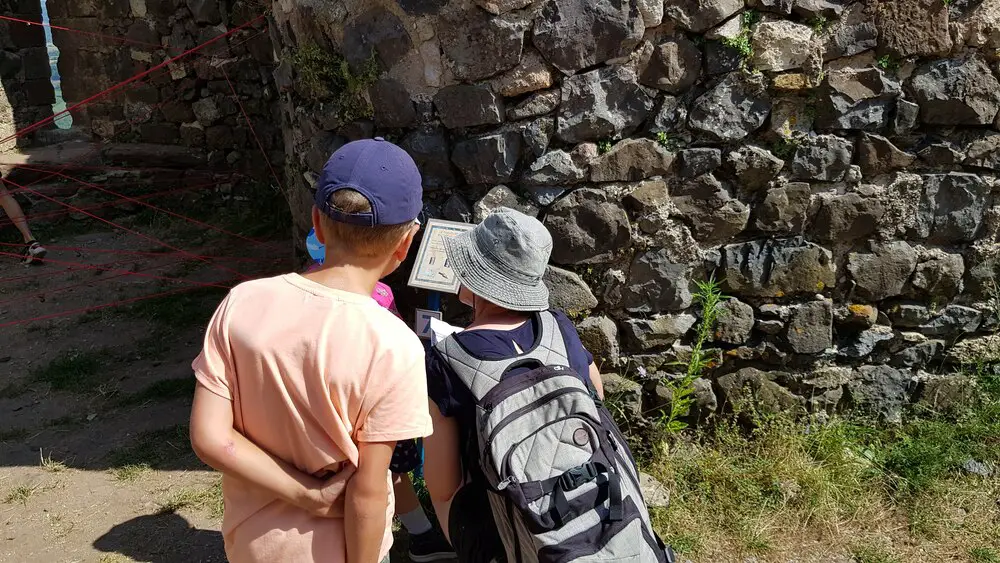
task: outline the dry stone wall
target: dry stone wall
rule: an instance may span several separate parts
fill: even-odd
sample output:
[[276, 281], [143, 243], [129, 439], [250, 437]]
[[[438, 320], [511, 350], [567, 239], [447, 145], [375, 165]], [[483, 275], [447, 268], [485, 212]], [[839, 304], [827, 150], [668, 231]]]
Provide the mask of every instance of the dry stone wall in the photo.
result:
[[[50, 76], [49, 59], [44, 31], [41, 27], [0, 21], [0, 139], [8, 138], [21, 129], [52, 115], [52, 106], [55, 102], [55, 95]], [[38, 22], [41, 18], [40, 3], [20, 0], [1, 0], [0, 13], [15, 18]], [[0, 145], [0, 151], [30, 144], [34, 136], [25, 136], [25, 138]]]
[[[636, 413], [669, 400], [661, 382], [686, 356], [698, 315], [694, 281], [717, 276], [728, 294], [714, 338], [722, 352], [719, 367], [696, 387], [702, 415], [750, 397], [765, 405], [827, 413], [850, 408], [895, 419], [909, 402], [944, 400], [957, 381], [944, 366], [996, 356], [1000, 143], [1000, 1], [924, 0], [454, 0], [276, 1], [272, 6], [291, 199], [300, 232], [308, 228], [309, 187], [331, 151], [349, 140], [381, 134], [409, 150], [423, 171], [429, 215], [476, 222], [499, 204], [542, 217], [556, 241], [550, 276], [553, 303], [578, 318], [581, 332], [606, 372], [619, 371], [616, 391], [630, 396]], [[338, 91], [316, 96], [316, 78], [335, 81]]]
[[[259, 24], [223, 39], [111, 95], [80, 107], [73, 113], [74, 127], [89, 133], [100, 141], [185, 146], [205, 155], [210, 165], [243, 171], [260, 178], [268, 178], [270, 173], [240, 107], [241, 103], [253, 122], [253, 128], [279, 168], [284, 156], [273, 79], [273, 50], [264, 19]], [[242, 25], [263, 13], [263, 6], [243, 0], [47, 0], [51, 24], [75, 31], [53, 30], [53, 41], [60, 51], [59, 64], [64, 99], [71, 106]], [[234, 84], [231, 89], [223, 70]], [[233, 88], [241, 101], [235, 101]]]

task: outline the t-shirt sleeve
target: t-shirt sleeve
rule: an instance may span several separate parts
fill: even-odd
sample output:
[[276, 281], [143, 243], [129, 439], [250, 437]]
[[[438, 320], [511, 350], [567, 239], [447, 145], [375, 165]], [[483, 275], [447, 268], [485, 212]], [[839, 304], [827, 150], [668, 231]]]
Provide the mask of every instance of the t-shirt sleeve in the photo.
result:
[[358, 442], [389, 442], [424, 437], [432, 434], [432, 424], [428, 408], [428, 397], [423, 348], [416, 336], [410, 333], [405, 340], [387, 347], [380, 358], [375, 363], [367, 380], [368, 388], [365, 393], [362, 408], [363, 415], [356, 434]]
[[192, 365], [197, 381], [209, 390], [219, 396], [229, 400], [233, 399], [232, 389], [235, 384], [235, 374], [229, 334], [229, 317], [231, 298], [231, 293], [220, 304], [209, 323], [204, 339], [203, 349]]

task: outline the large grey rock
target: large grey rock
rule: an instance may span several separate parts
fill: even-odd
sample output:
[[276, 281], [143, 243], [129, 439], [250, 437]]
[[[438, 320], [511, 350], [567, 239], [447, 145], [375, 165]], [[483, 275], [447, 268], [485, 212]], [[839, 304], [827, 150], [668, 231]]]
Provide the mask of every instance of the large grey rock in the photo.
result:
[[846, 0], [795, 0], [793, 10], [795, 14], [806, 19], [810, 19], [822, 17], [831, 19], [840, 18], [849, 2]]
[[940, 314], [918, 328], [921, 333], [930, 336], [937, 336], [953, 338], [964, 333], [973, 333], [978, 330], [983, 314], [977, 309], [953, 304], [946, 307]]
[[1000, 168], [1000, 134], [985, 134], [985, 135], [969, 144], [966, 150], [966, 155], [963, 164], [970, 166], [974, 166], [994, 170]]
[[557, 126], [557, 134], [564, 142], [575, 143], [627, 136], [636, 130], [645, 120], [653, 107], [655, 100], [645, 89], [638, 84], [634, 72], [624, 67], [604, 67], [600, 69], [567, 78], [562, 86], [562, 98]]
[[920, 263], [917, 267], [912, 282], [913, 286], [924, 296], [936, 300], [943, 299], [947, 301], [955, 297], [962, 290], [962, 281], [965, 271], [964, 258], [959, 254], [950, 254], [936, 249], [932, 254], [931, 258]]
[[802, 304], [794, 310], [788, 328], [787, 338], [793, 351], [800, 354], [818, 354], [832, 346], [833, 310], [831, 301], [824, 300]]
[[682, 101], [675, 97], [669, 95], [664, 97], [658, 108], [653, 114], [649, 121], [649, 130], [651, 133], [670, 132], [685, 124], [687, 119], [687, 108]]
[[727, 153], [726, 158], [727, 171], [738, 179], [741, 185], [751, 190], [755, 190], [765, 187], [776, 178], [785, 165], [784, 160], [778, 158], [765, 149], [751, 145], [744, 145], [738, 149]]
[[706, 174], [682, 184], [672, 196], [672, 200], [679, 212], [691, 226], [696, 239], [706, 244], [726, 241], [746, 228], [750, 215], [750, 210], [748, 206], [731, 195], [729, 190], [712, 174]]
[[725, 77], [713, 88], [701, 96], [694, 102], [689, 115], [689, 126], [694, 130], [713, 140], [724, 142], [741, 140], [764, 125], [771, 109], [771, 102], [765, 90], [760, 90], [741, 79], [738, 73], [731, 73]]
[[878, 31], [865, 3], [857, 3], [850, 7], [840, 20], [835, 22], [826, 32], [823, 36], [825, 49], [824, 56], [826, 60], [853, 56], [877, 47]]
[[721, 167], [722, 163], [722, 153], [720, 149], [704, 147], [700, 148], [696, 148], [686, 149], [680, 152], [681, 166], [680, 174], [682, 178], [693, 178], [705, 174], [710, 173]]
[[520, 197], [506, 186], [500, 185], [493, 188], [481, 199], [474, 206], [474, 220], [477, 224], [481, 222], [495, 210], [502, 207], [514, 209], [532, 217], [537, 217], [539, 209]]
[[855, 407], [864, 412], [880, 416], [891, 422], [900, 422], [903, 407], [907, 404], [912, 387], [912, 376], [907, 372], [883, 365], [876, 366], [863, 366], [857, 369], [856, 378], [847, 383], [851, 401]]
[[664, 11], [665, 16], [675, 21], [683, 29], [697, 33], [702, 33], [724, 21], [744, 7], [744, 0], [679, 0], [675, 2], [666, 2]]
[[714, 337], [717, 342], [736, 345], [743, 344], [750, 338], [754, 325], [754, 312], [751, 306], [732, 297], [719, 305], [717, 321]]
[[848, 193], [843, 195], [826, 196], [820, 199], [820, 206], [812, 225], [810, 231], [818, 241], [826, 243], [846, 243], [867, 237], [875, 233], [884, 213], [884, 209], [880, 201], [873, 197], [866, 197], [856, 193]]
[[464, 223], [470, 223], [474, 220], [472, 210], [467, 201], [461, 196], [457, 194], [452, 194], [445, 202], [442, 206], [442, 215], [446, 220]]
[[203, 98], [192, 103], [191, 106], [195, 116], [200, 124], [206, 127], [211, 125], [218, 121], [222, 116], [218, 106], [212, 98]]
[[918, 231], [931, 242], [943, 244], [969, 242], [975, 239], [984, 221], [990, 189], [982, 177], [972, 174], [953, 173], [941, 175], [928, 175], [924, 177], [924, 192], [918, 215]]
[[574, 272], [553, 266], [549, 266], [544, 277], [544, 281], [550, 292], [550, 306], [554, 309], [563, 311], [571, 315], [582, 313], [592, 309], [598, 305], [598, 301], [584, 280]]
[[795, 153], [792, 170], [795, 179], [834, 182], [842, 181], [851, 164], [853, 146], [850, 141], [834, 135], [821, 135], [809, 139], [800, 144]]
[[344, 28], [342, 48], [345, 57], [354, 68], [362, 68], [374, 55], [385, 70], [391, 69], [413, 49], [413, 42], [402, 21], [394, 14], [383, 7], [373, 7], [355, 19]]
[[507, 97], [514, 97], [537, 91], [546, 89], [551, 87], [553, 83], [553, 73], [551, 67], [534, 51], [529, 51], [518, 65], [495, 80], [496, 88], [499, 93]]
[[931, 362], [941, 357], [942, 354], [946, 347], [945, 341], [941, 340], [928, 340], [905, 348], [894, 354], [890, 363], [896, 367], [918, 368], [929, 366]]
[[865, 133], [859, 143], [859, 161], [862, 172], [865, 176], [874, 176], [900, 169], [906, 169], [916, 160], [916, 156], [898, 149], [894, 144], [884, 137]]
[[949, 29], [949, 16], [947, 3], [939, 0], [889, 0], [873, 4], [875, 22], [879, 30], [879, 41], [878, 54], [899, 58], [918, 56], [945, 55], [952, 49], [952, 41]]
[[222, 22], [222, 17], [219, 5], [219, 0], [187, 0], [187, 4], [192, 16], [197, 23], [203, 24], [216, 25]]
[[642, 180], [656, 176], [662, 176], [670, 173], [674, 159], [674, 154], [661, 147], [657, 142], [649, 139], [629, 139], [616, 144], [610, 151], [596, 159], [591, 168], [591, 182], [629, 182]]
[[993, 123], [1000, 108], [1000, 83], [994, 75], [986, 62], [979, 58], [973, 57], [968, 59], [951, 59], [934, 61], [917, 69], [911, 78], [910, 86], [921, 109], [921, 118], [924, 123], [936, 125], [985, 125]]
[[731, 46], [720, 40], [716, 40], [707, 42], [704, 47], [705, 51], [704, 59], [705, 63], [705, 69], [709, 76], [714, 77], [740, 70], [743, 60], [741, 53]]
[[797, 237], [783, 240], [757, 240], [725, 246], [723, 250], [722, 269], [726, 287], [734, 294], [763, 297], [780, 297], [807, 294], [814, 294], [834, 285], [836, 281], [836, 268], [830, 251]]
[[923, 305], [911, 303], [898, 303], [887, 309], [887, 314], [894, 326], [904, 328], [915, 328], [920, 326], [930, 320], [933, 315], [929, 308]]
[[533, 43], [541, 54], [554, 66], [567, 74], [572, 74], [581, 69], [594, 66], [625, 55], [633, 49], [642, 38], [645, 28], [636, 0], [619, 1], [605, 0], [545, 0], [534, 24]]
[[546, 115], [555, 111], [559, 104], [561, 96], [561, 91], [556, 89], [537, 93], [529, 97], [515, 106], [508, 109], [507, 118], [513, 121]]
[[900, 84], [888, 77], [878, 68], [855, 69], [849, 68], [828, 73], [820, 91], [820, 102], [817, 107], [816, 124], [823, 129], [837, 129], [878, 131], [886, 129], [890, 124], [896, 105], [896, 99], [901, 92]]
[[682, 37], [674, 37], [652, 48], [652, 52], [640, 77], [641, 83], [647, 86], [671, 93], [681, 93], [688, 89], [697, 81], [702, 69], [702, 57], [700, 49], [691, 41]]
[[522, 178], [522, 183], [527, 185], [550, 186], [576, 184], [585, 180], [587, 173], [587, 168], [578, 164], [570, 153], [562, 150], [554, 150], [543, 155], [533, 163]]
[[611, 200], [605, 190], [585, 188], [575, 191], [557, 202], [549, 209], [545, 222], [556, 242], [552, 254], [553, 261], [560, 264], [587, 264], [607, 261], [617, 251], [628, 247], [632, 239], [628, 216], [616, 201]]
[[410, 127], [416, 120], [416, 110], [408, 92], [403, 84], [393, 79], [381, 79], [370, 88], [370, 94], [375, 122], [380, 127], [397, 128]]
[[555, 131], [555, 118], [543, 117], [531, 121], [518, 124], [526, 154], [539, 158], [548, 150]]
[[620, 356], [620, 348], [618, 340], [618, 331], [617, 326], [613, 320], [604, 316], [590, 316], [583, 320], [577, 327], [581, 340], [585, 348], [597, 358], [602, 359], [614, 365], [618, 363]]
[[947, 353], [948, 360], [963, 365], [994, 364], [1000, 361], [1000, 332], [979, 337], [971, 338], [957, 342]]
[[502, 98], [498, 97], [487, 85], [470, 85], [460, 84], [443, 88], [434, 96], [434, 103], [441, 121], [449, 129], [501, 123], [505, 115]]
[[920, 111], [920, 106], [910, 101], [898, 99], [896, 103], [896, 113], [893, 120], [892, 127], [892, 132], [896, 135], [904, 135], [915, 129], [919, 123]]
[[452, 154], [452, 160], [469, 184], [497, 184], [509, 181], [519, 160], [521, 145], [521, 136], [515, 132], [507, 132], [471, 138], [457, 143]]
[[786, 388], [781, 386], [776, 380], [788, 378], [788, 374], [777, 372], [766, 372], [753, 368], [748, 367], [718, 378], [717, 385], [720, 392], [720, 400], [731, 408], [738, 410], [747, 410], [753, 408], [766, 412], [802, 411], [805, 407], [803, 398], [795, 395]]
[[502, 14], [515, 10], [521, 9], [531, 4], [536, 0], [474, 0], [475, 3], [483, 9], [495, 15]]
[[495, 18], [479, 8], [471, 8], [457, 12], [437, 26], [440, 36], [441, 50], [456, 79], [466, 81], [474, 81], [483, 79], [518, 66], [524, 47], [525, 35], [530, 23], [520, 18], [503, 16]]
[[643, 388], [640, 384], [613, 373], [601, 373], [606, 397], [613, 401], [616, 406], [621, 409], [623, 415], [633, 420], [641, 420], [643, 416], [642, 394]]
[[623, 198], [623, 203], [637, 218], [639, 227], [643, 232], [651, 234], [663, 229], [666, 225], [669, 214], [670, 197], [666, 183], [661, 180], [652, 180], [641, 182]]
[[787, 21], [765, 21], [755, 27], [753, 35], [753, 63], [755, 68], [764, 71], [782, 71], [801, 68], [811, 56], [819, 58], [820, 45], [814, 38], [813, 30], [808, 26]]
[[916, 267], [918, 257], [916, 252], [907, 242], [897, 241], [891, 243], [875, 245], [872, 253], [851, 253], [848, 257], [847, 269], [856, 284], [858, 293], [863, 297], [875, 302], [902, 295], [906, 284]]
[[859, 304], [854, 304], [837, 307], [834, 312], [834, 319], [837, 327], [849, 331], [863, 330], [870, 328], [876, 324], [879, 316], [879, 312], [877, 308], [871, 305]]
[[751, 7], [759, 9], [763, 11], [786, 15], [791, 15], [796, 0], [748, 0], [747, 5]]
[[782, 234], [800, 234], [804, 227], [808, 214], [812, 192], [809, 183], [794, 182], [768, 190], [763, 202], [754, 208], [754, 226], [759, 230], [767, 233]]
[[633, 260], [623, 294], [622, 306], [632, 312], [646, 313], [664, 311], [675, 311], [684, 310], [692, 304], [693, 299], [690, 288], [691, 265], [676, 263], [667, 249], [659, 249], [640, 254]]
[[895, 337], [891, 327], [879, 325], [853, 335], [844, 341], [841, 345], [837, 355], [841, 357], [853, 359], [863, 359], [869, 356], [884, 342], [890, 341]]
[[420, 128], [411, 132], [400, 142], [400, 146], [414, 159], [421, 173], [424, 188], [430, 190], [453, 187], [457, 182], [453, 172], [449, 156], [449, 145], [444, 130], [440, 128]]
[[629, 319], [623, 327], [632, 342], [642, 350], [646, 350], [659, 347], [668, 346], [684, 336], [695, 324], [697, 320], [692, 314], [669, 314], [650, 319]]

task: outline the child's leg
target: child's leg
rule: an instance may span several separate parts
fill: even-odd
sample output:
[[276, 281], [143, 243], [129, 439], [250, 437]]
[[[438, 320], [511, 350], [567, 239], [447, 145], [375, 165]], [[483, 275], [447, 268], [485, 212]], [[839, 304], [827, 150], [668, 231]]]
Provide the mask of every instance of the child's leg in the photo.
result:
[[31, 232], [22, 209], [13, 196], [7, 190], [5, 185], [0, 182], [0, 205], [22, 235], [26, 243], [35, 240]]
[[432, 526], [424, 511], [409, 476], [404, 473], [393, 475], [396, 514], [404, 526], [411, 535], [418, 535], [431, 530]]

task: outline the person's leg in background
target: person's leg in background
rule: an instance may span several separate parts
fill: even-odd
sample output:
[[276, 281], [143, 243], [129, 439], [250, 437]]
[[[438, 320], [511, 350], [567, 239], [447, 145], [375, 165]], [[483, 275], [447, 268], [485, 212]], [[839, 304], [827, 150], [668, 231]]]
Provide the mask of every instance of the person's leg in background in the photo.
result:
[[21, 207], [13, 196], [7, 189], [5, 184], [0, 181], [0, 205], [16, 227], [20, 232], [24, 240], [25, 246], [23, 252], [22, 251], [24, 264], [31, 264], [44, 258], [47, 252], [35, 239], [29, 227], [25, 216]]
[[418, 468], [421, 464], [420, 446], [416, 440], [397, 443], [390, 466], [392, 473], [396, 515], [409, 535], [409, 559], [415, 563], [422, 563], [455, 558], [455, 552], [442, 534], [432, 524], [421, 504], [408, 473]]

